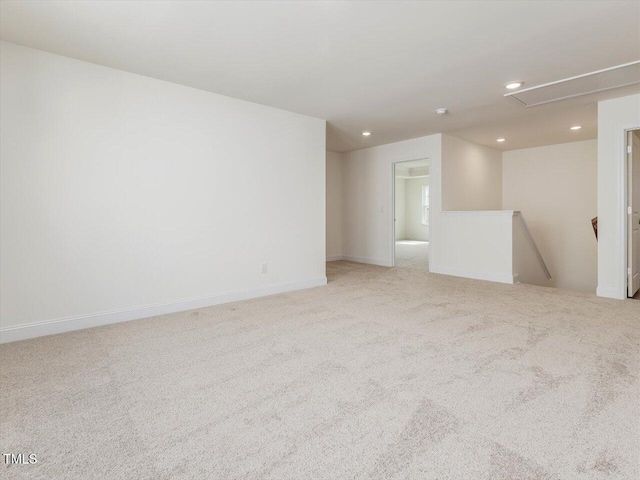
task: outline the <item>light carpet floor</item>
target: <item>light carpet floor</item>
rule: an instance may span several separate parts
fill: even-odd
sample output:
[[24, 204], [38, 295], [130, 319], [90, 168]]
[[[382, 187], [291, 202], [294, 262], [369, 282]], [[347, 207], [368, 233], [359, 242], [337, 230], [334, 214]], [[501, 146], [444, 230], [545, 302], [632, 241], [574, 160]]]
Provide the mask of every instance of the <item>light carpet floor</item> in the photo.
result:
[[329, 286], [15, 343], [0, 346], [1, 451], [37, 453], [38, 464], [1, 466], [0, 477], [15, 479], [430, 479], [511, 480], [640, 479], [640, 302], [605, 300], [586, 294], [522, 285], [511, 286], [422, 273], [416, 269], [375, 267], [346, 262], [328, 264]]
[[428, 271], [429, 242], [406, 240], [395, 241], [395, 267], [423, 268], [424, 273]]

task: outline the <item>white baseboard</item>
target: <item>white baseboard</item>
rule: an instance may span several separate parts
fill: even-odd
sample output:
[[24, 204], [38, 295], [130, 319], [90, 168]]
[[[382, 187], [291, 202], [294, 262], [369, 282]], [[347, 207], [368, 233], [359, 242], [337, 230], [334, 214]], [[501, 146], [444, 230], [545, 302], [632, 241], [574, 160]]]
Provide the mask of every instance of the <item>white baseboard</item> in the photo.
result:
[[513, 284], [516, 280], [513, 274], [490, 273], [484, 272], [471, 272], [452, 268], [435, 266], [431, 265], [430, 268], [430, 273], [440, 274], [459, 277], [503, 283], [508, 284]]
[[327, 256], [326, 259], [327, 262], [343, 260], [348, 261], [359, 263], [369, 264], [381, 266], [390, 266], [388, 262], [389, 261], [377, 259], [365, 257], [361, 257], [345, 255], [335, 255], [331, 256]]
[[623, 300], [627, 298], [626, 292], [623, 294], [621, 294], [620, 290], [615, 288], [609, 287], [602, 287], [598, 286], [595, 294], [599, 297], [610, 298], [615, 299], [619, 299]]
[[7, 327], [0, 329], [0, 343], [6, 343], [104, 325], [122, 322], [200, 308], [303, 289], [326, 285], [327, 281], [326, 276], [314, 279], [276, 284], [256, 288], [223, 293], [177, 302], [144, 306], [135, 308], [106, 312], [49, 320]]
[[341, 257], [344, 260], [359, 263], [369, 264], [381, 266], [390, 267], [391, 266], [387, 260], [382, 260], [373, 258], [345, 255]]

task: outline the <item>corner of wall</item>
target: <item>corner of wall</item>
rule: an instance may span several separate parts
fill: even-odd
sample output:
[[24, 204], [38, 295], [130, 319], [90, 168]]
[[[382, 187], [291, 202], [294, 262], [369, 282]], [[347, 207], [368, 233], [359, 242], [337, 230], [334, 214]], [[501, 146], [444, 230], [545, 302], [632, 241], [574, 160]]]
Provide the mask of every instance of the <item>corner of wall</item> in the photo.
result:
[[597, 295], [610, 298], [626, 298], [626, 248], [626, 213], [625, 188], [623, 179], [626, 171], [626, 155], [624, 151], [626, 129], [640, 128], [640, 94], [637, 94], [598, 102], [598, 158], [597, 162], [598, 192], [597, 196], [599, 232], [598, 247], [598, 282]]

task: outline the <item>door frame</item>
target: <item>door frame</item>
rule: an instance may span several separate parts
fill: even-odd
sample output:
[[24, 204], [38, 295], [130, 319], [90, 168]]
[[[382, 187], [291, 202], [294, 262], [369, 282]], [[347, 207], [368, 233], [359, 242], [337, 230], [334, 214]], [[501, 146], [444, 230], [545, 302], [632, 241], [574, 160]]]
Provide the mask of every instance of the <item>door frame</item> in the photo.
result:
[[629, 138], [633, 142], [632, 138], [633, 134], [632, 132], [640, 130], [640, 126], [625, 128], [623, 132], [623, 142], [622, 155], [623, 159], [622, 166], [622, 185], [623, 207], [622, 237], [624, 246], [623, 251], [624, 280], [623, 284], [624, 288], [624, 298], [629, 298], [628, 295], [629, 288], [628, 283], [629, 275], [628, 271], [629, 261], [629, 256], [630, 244], [629, 246], [631, 222], [634, 215], [629, 215], [628, 210], [629, 204], [631, 200], [629, 186], [631, 181], [630, 177], [628, 148], [629, 144]]
[[[432, 182], [432, 173], [431, 162], [428, 156], [413, 159], [396, 161], [391, 163], [390, 198], [389, 206], [390, 240], [389, 267], [395, 267], [395, 185], [395, 173], [396, 165], [408, 162], [425, 161], [428, 163], [429, 171], [429, 202], [431, 206]], [[429, 212], [429, 255], [431, 258], [432, 216], [432, 209], [430, 205]]]

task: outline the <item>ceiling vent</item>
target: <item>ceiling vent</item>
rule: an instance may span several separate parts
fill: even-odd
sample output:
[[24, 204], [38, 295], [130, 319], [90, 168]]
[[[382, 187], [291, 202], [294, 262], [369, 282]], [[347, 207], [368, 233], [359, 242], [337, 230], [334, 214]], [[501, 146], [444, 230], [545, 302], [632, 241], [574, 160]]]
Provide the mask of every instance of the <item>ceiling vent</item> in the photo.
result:
[[508, 93], [503, 96], [508, 97], [513, 97], [527, 107], [533, 107], [553, 102], [636, 84], [640, 84], [640, 60], [637, 61], [573, 77], [553, 82]]

